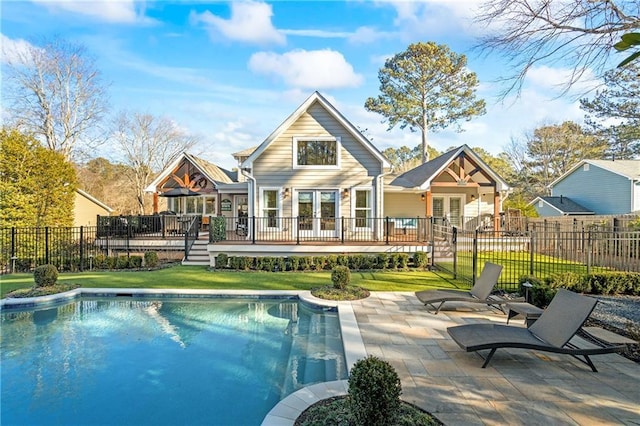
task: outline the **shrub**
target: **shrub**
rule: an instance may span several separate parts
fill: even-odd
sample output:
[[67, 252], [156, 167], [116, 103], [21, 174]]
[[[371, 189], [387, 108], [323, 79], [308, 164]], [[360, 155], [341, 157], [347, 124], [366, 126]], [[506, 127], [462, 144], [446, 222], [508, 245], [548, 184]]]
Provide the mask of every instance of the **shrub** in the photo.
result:
[[375, 263], [375, 257], [373, 256], [368, 255], [364, 255], [362, 259], [362, 262], [361, 269], [366, 270], [372, 270]]
[[108, 260], [106, 256], [102, 254], [98, 254], [93, 258], [92, 265], [93, 268], [102, 269], [107, 269], [108, 267]]
[[385, 269], [388, 267], [389, 261], [389, 255], [386, 253], [378, 253], [376, 257], [376, 269]]
[[320, 271], [324, 269], [326, 262], [326, 257], [324, 256], [315, 256], [313, 260], [314, 268], [316, 271]]
[[346, 255], [342, 254], [337, 256], [337, 265], [342, 266], [349, 266], [349, 257]]
[[34, 277], [35, 287], [47, 287], [55, 285], [57, 281], [58, 277], [58, 272], [57, 268], [53, 265], [49, 264], [39, 266], [34, 269]]
[[286, 265], [285, 258], [281, 257], [277, 257], [276, 259], [275, 257], [274, 267], [274, 271], [279, 271], [281, 272], [286, 270]]
[[215, 260], [215, 264], [216, 268], [227, 268], [228, 266], [229, 261], [229, 257], [226, 253], [220, 253], [216, 256]]
[[256, 270], [259, 270], [266, 271], [270, 272], [274, 270], [275, 263], [275, 259], [274, 257], [270, 257], [266, 256], [268, 257], [257, 257], [256, 260]]
[[313, 257], [311, 256], [307, 256], [305, 257], [301, 257], [299, 266], [299, 270], [306, 271], [312, 270], [311, 269], [313, 265]]
[[126, 256], [118, 256], [116, 259], [115, 269], [125, 269], [129, 268], [129, 258]]
[[129, 267], [132, 268], [138, 269], [141, 268], [142, 264], [142, 260], [143, 260], [142, 256], [135, 255], [129, 257]]
[[299, 270], [300, 264], [300, 259], [302, 259], [298, 256], [291, 256], [288, 258], [289, 270], [294, 271], [295, 271]]
[[336, 255], [330, 255], [328, 256], [327, 257], [325, 267], [327, 270], [331, 270], [336, 266], [338, 265], [338, 256]]
[[354, 270], [358, 270], [362, 269], [363, 262], [364, 256], [359, 254], [354, 254], [350, 256], [349, 257], [349, 268]]
[[389, 268], [396, 269], [399, 267], [400, 259], [399, 253], [392, 253], [389, 257]]
[[416, 251], [418, 252], [414, 253], [413, 260], [414, 267], [419, 268], [426, 268], [428, 265], [428, 254], [422, 251]]
[[210, 241], [214, 242], [226, 240], [226, 218], [222, 216], [212, 217], [210, 221]]
[[333, 287], [337, 289], [345, 289], [349, 285], [350, 281], [350, 271], [348, 267], [340, 265], [337, 265], [332, 271], [331, 275], [331, 279], [333, 283]]
[[397, 267], [401, 269], [407, 269], [409, 261], [409, 254], [405, 253], [397, 253]]
[[144, 253], [144, 264], [146, 267], [153, 268], [158, 266], [159, 262], [158, 254], [154, 251], [149, 251]]
[[387, 362], [373, 356], [368, 357], [357, 361], [351, 371], [348, 381], [349, 388], [348, 393], [349, 403], [356, 425], [363, 425], [372, 426], [396, 424], [396, 420], [400, 412], [401, 405], [400, 396], [402, 392], [400, 379], [394, 368]]

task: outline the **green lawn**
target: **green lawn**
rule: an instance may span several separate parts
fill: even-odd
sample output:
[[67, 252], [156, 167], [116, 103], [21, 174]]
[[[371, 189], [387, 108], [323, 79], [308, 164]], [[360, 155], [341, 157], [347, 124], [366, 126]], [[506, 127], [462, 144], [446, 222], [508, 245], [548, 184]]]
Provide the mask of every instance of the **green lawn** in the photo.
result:
[[[178, 288], [201, 289], [237, 289], [260, 290], [305, 290], [331, 284], [330, 271], [297, 273], [289, 272], [278, 273], [210, 271], [205, 266], [177, 266], [151, 271], [60, 273], [58, 281], [62, 283], [76, 283], [88, 288]], [[351, 272], [351, 284], [365, 288], [371, 291], [414, 291], [429, 288], [467, 288], [463, 282], [451, 280], [449, 275], [426, 271], [378, 271], [374, 272]], [[33, 284], [33, 274], [22, 273], [0, 276], [0, 296], [4, 297], [8, 292], [21, 288], [30, 288]]]

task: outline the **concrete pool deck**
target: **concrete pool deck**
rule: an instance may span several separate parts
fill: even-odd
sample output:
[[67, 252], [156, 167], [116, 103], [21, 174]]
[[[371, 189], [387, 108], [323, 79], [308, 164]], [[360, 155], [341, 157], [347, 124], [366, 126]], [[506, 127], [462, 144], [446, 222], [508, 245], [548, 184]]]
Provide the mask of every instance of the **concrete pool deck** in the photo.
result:
[[[374, 292], [368, 299], [338, 303], [350, 307], [355, 317], [361, 340], [345, 335], [345, 352], [349, 353], [350, 344], [363, 345], [367, 355], [374, 355], [392, 364], [401, 378], [403, 391], [402, 399], [430, 412], [447, 425], [571, 425], [640, 424], [640, 366], [618, 354], [599, 355], [592, 358], [599, 372], [595, 373], [587, 366], [571, 356], [516, 349], [502, 349], [497, 351], [489, 367], [481, 369], [482, 359], [478, 353], [465, 353], [448, 336], [446, 328], [454, 325], [490, 321], [506, 324], [506, 315], [494, 310], [453, 303], [436, 315], [427, 310], [412, 292]], [[347, 394], [347, 380], [309, 386], [285, 398], [264, 418], [263, 426], [293, 425], [299, 414], [312, 404], [327, 397]], [[523, 321], [516, 318], [510, 324], [524, 326]]]

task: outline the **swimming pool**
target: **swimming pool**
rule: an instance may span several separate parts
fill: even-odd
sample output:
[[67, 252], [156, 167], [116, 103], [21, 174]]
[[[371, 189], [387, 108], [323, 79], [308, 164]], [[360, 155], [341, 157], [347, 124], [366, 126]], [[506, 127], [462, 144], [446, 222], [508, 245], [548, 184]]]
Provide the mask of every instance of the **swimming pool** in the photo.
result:
[[188, 299], [180, 298], [140, 299], [122, 298], [82, 298], [63, 305], [28, 311], [2, 312], [1, 363], [1, 400], [2, 424], [73, 424], [164, 425], [189, 424], [252, 425], [259, 424], [272, 407], [283, 397], [309, 384], [347, 378], [347, 373], [337, 312], [313, 307], [294, 298], [238, 298]]

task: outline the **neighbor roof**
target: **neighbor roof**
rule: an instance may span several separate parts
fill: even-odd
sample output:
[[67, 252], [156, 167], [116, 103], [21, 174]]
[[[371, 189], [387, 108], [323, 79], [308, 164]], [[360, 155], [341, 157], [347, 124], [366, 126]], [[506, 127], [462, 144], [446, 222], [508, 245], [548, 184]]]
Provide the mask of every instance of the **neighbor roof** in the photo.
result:
[[543, 197], [538, 197], [532, 201], [529, 205], [535, 205], [540, 199], [551, 207], [566, 215], [585, 215], [594, 214], [594, 212], [584, 207], [576, 202], [565, 196], [547, 196]]
[[80, 195], [84, 197], [95, 204], [106, 210], [110, 213], [113, 212], [113, 209], [81, 189], [76, 189], [76, 192]]

